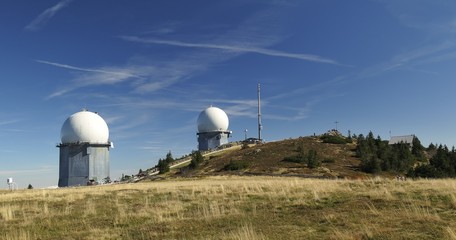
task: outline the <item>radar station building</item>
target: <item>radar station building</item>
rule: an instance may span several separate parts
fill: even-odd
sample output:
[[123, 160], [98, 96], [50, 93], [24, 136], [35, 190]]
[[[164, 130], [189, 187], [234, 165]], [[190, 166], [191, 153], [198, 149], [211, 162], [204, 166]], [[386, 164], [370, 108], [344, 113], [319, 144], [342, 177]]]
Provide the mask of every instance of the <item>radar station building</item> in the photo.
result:
[[197, 132], [198, 140], [198, 150], [203, 151], [214, 149], [224, 144], [228, 144], [228, 139], [233, 131], [228, 131], [229, 121], [227, 114], [221, 109], [216, 107], [211, 106], [201, 112], [197, 120], [198, 134]]
[[89, 182], [96, 183], [100, 183], [109, 178], [109, 151], [112, 144], [109, 140], [109, 130], [107, 124], [98, 113], [83, 110], [68, 117], [61, 128], [61, 143], [57, 146], [60, 150], [59, 169], [59, 178], [58, 187], [79, 186], [88, 185]]

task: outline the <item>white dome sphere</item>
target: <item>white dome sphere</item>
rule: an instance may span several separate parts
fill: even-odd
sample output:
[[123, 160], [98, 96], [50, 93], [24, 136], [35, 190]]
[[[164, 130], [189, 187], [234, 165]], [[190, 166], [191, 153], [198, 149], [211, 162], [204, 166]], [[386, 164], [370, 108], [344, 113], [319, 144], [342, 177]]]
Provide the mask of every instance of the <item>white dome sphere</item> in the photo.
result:
[[201, 112], [197, 120], [198, 132], [202, 133], [204, 132], [223, 131], [227, 131], [229, 124], [228, 116], [227, 115], [224, 111], [219, 108], [211, 106]]
[[91, 112], [84, 110], [72, 115], [65, 121], [61, 129], [61, 139], [62, 143], [74, 143], [81, 142], [94, 143], [105, 144], [109, 143], [109, 130], [106, 122], [96, 113]]

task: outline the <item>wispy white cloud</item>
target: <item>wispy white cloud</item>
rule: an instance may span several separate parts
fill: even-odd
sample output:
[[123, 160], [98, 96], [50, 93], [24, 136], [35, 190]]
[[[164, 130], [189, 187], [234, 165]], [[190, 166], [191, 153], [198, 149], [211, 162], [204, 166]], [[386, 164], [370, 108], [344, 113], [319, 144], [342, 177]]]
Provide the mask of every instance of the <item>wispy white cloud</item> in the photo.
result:
[[67, 93], [72, 91], [75, 88], [64, 88], [66, 89], [62, 89], [55, 91], [51, 94], [46, 97], [46, 99], [50, 99], [61, 96]]
[[[226, 112], [228, 116], [233, 117], [242, 117], [255, 118], [257, 115], [257, 99], [237, 99], [239, 100], [233, 99], [205, 99], [203, 100], [198, 100], [198, 102], [204, 102], [204, 104], [209, 104], [216, 107], [222, 108]], [[264, 105], [266, 104], [266, 100], [263, 104]], [[209, 105], [205, 106], [209, 108]], [[197, 110], [201, 112], [201, 109]], [[200, 105], [202, 104], [197, 104]]]
[[[302, 93], [298, 91], [294, 93], [273, 96], [262, 100], [263, 118], [266, 119], [286, 121], [295, 121], [307, 118], [315, 105], [319, 103], [322, 99], [322, 97], [316, 97], [304, 103], [294, 104], [296, 107], [281, 104], [277, 102], [277, 99], [286, 97], [293, 98]], [[207, 101], [224, 105], [223, 109], [229, 117], [237, 117], [258, 118], [258, 100], [256, 99], [233, 100], [227, 99], [213, 99]], [[267, 111], [273, 109], [280, 109], [281, 115], [274, 114], [272, 113], [277, 111]], [[275, 101], [275, 105], [271, 103]]]
[[404, 27], [413, 29], [417, 33], [425, 34], [426, 38], [418, 45], [409, 44], [403, 52], [392, 56], [389, 60], [375, 64], [366, 68], [353, 77], [353, 80], [370, 78], [384, 74], [402, 70], [419, 72], [436, 75], [436, 71], [428, 71], [425, 65], [456, 59], [456, 46], [454, 43], [456, 39], [454, 34], [456, 31], [456, 1], [450, 0], [432, 1], [434, 0], [406, 0], [400, 1], [378, 0], [370, 0], [379, 3]]
[[160, 146], [147, 146], [137, 147], [137, 149], [149, 151], [153, 152], [162, 153], [164, 152], [164, 148], [161, 144]]
[[16, 119], [12, 119], [14, 120], [8, 120], [0, 121], [0, 126], [13, 124], [18, 122], [22, 120]]
[[[442, 41], [444, 42], [434, 43], [418, 47], [402, 53], [398, 54], [394, 56], [388, 61], [382, 62], [366, 68], [358, 73], [353, 79], [363, 79], [377, 76], [386, 73], [401, 70], [407, 70], [425, 72], [422, 68], [427, 64], [456, 59], [456, 46], [453, 42], [447, 41]], [[420, 66], [420, 70], [414, 70], [414, 68]], [[435, 75], [435, 72], [431, 73]]]
[[73, 0], [63, 0], [53, 6], [47, 9], [43, 12], [36, 18], [24, 28], [27, 30], [30, 31], [37, 31], [46, 25], [47, 22], [59, 11], [65, 7], [69, 5], [69, 3]]
[[151, 29], [144, 32], [142, 33], [145, 34], [153, 34], [164, 35], [174, 33], [181, 24], [180, 22], [172, 21], [170, 22], [166, 22], [154, 27]]
[[179, 59], [157, 62], [142, 59], [131, 65], [119, 66], [106, 66], [98, 68], [87, 68], [65, 64], [41, 60], [35, 60], [36, 62], [62, 68], [76, 71], [76, 75], [71, 78], [70, 84], [66, 84], [47, 96], [46, 100], [63, 96], [80, 88], [99, 85], [112, 85], [125, 82], [129, 82], [129, 92], [135, 94], [142, 94], [154, 92], [168, 87], [177, 82], [190, 78], [196, 73], [206, 68], [210, 64], [215, 61], [221, 61], [222, 58], [213, 55], [203, 56], [194, 55], [187, 58], [183, 57]]
[[51, 166], [43, 166], [37, 169], [30, 169], [12, 170], [0, 170], [0, 175], [22, 175], [27, 174], [25, 175], [37, 174], [50, 173], [55, 171], [55, 168]]
[[430, 45], [426, 45], [398, 55], [393, 57], [392, 62], [398, 64], [404, 64], [409, 63], [416, 60], [425, 59], [429, 59], [429, 57], [439, 56], [439, 55], [443, 54], [447, 54], [449, 49], [453, 48], [456, 46], [453, 42], [447, 41], [446, 41], [439, 43]]
[[129, 119], [123, 123], [126, 123], [122, 125], [120, 125], [118, 124], [114, 130], [117, 131], [129, 130], [138, 126], [149, 123], [149, 119], [147, 115], [148, 114], [142, 113], [144, 114], [140, 115], [139, 114], [133, 118]]
[[[317, 96], [319, 97], [314, 97], [309, 100], [305, 100], [300, 104], [295, 104], [295, 106], [282, 105], [272, 104], [268, 105], [268, 109], [272, 109], [276, 108], [280, 109], [281, 115], [273, 114], [263, 114], [265, 119], [277, 120], [284, 121], [296, 121], [308, 118], [314, 107], [325, 98], [321, 96]], [[275, 110], [271, 112], [276, 112]]]
[[103, 69], [93, 69], [77, 67], [65, 64], [57, 63], [48, 61], [40, 60], [35, 60], [36, 62], [50, 65], [62, 68], [86, 72], [98, 73], [114, 75], [114, 76], [129, 77], [140, 78], [144, 78], [144, 77], [137, 75], [129, 73], [128, 70], [124, 69], [123, 72], [121, 69], [119, 72], [118, 68], [116, 72], [116, 70], [111, 71]]
[[[262, 115], [263, 119], [279, 120], [284, 121], [294, 121], [301, 120], [307, 118], [312, 109], [320, 100], [313, 100], [305, 103], [304, 106], [299, 106], [295, 107], [280, 105], [271, 105], [268, 100], [264, 99], [262, 102]], [[257, 100], [246, 100], [245, 102], [239, 101], [240, 102], [233, 101], [222, 109], [231, 117], [239, 117], [256, 118], [258, 117]], [[278, 111], [268, 111], [273, 109], [280, 109], [281, 115], [273, 114]]]
[[[249, 53], [327, 64], [340, 65], [337, 61], [316, 55], [285, 52], [271, 49], [274, 45], [279, 43], [284, 39], [284, 35], [276, 29], [271, 29], [271, 14], [267, 13], [256, 15], [233, 28], [216, 36], [212, 35], [204, 37], [212, 44], [161, 40], [128, 36], [121, 37], [123, 40], [146, 44], [157, 44], [175, 46], [196, 49], [182, 54], [178, 51], [173, 58], [163, 59], [157, 59], [153, 56], [143, 55], [130, 58], [124, 66], [95, 67], [82, 67], [42, 60], [36, 60], [36, 62], [70, 70], [75, 74], [71, 76], [69, 83], [62, 83], [62, 87], [48, 96], [48, 98], [63, 96], [80, 88], [98, 85], [113, 85], [117, 83], [128, 83], [121, 96], [117, 95], [109, 100], [99, 101], [99, 105], [116, 110], [120, 109], [121, 113], [113, 111], [112, 116], [107, 116], [107, 120], [115, 122], [112, 129], [113, 140], [132, 138], [134, 134], [130, 130], [147, 124], [148, 131], [135, 134], [149, 135], [159, 127], [147, 123], [153, 119], [155, 114], [160, 114], [170, 109], [195, 112], [195, 122], [197, 114], [205, 106], [211, 104], [218, 105], [227, 112], [230, 117], [247, 118], [257, 118], [257, 99], [230, 100], [222, 99], [201, 99], [201, 96], [219, 96], [214, 93], [200, 94], [194, 92], [211, 91], [211, 87], [207, 85], [185, 89], [186, 93], [176, 94], [166, 94], [171, 97], [161, 95], [150, 97], [150, 93], [165, 89], [177, 90], [170, 87], [179, 82], [184, 82], [209, 69], [213, 66], [224, 62], [242, 54]], [[287, 120], [298, 120], [307, 117], [309, 110], [312, 106], [301, 106], [297, 103], [295, 108], [290, 107], [287, 112], [290, 117], [283, 117]], [[194, 132], [195, 125], [192, 121], [185, 129], [178, 130]], [[277, 119], [284, 116], [277, 116], [265, 113], [264, 118]], [[127, 118], [118, 118], [116, 114], [121, 114], [125, 116], [134, 116], [135, 122]], [[264, 98], [263, 107], [267, 108], [268, 100]], [[139, 112], [145, 114], [141, 119], [135, 114]], [[151, 32], [155, 35], [160, 34]]]
[[153, 141], [147, 141], [141, 146], [135, 147], [138, 149], [152, 152], [161, 153], [165, 152], [166, 150], [165, 146], [164, 146], [163, 142]]
[[66, 94], [79, 88], [97, 85], [110, 85], [133, 80], [140, 81], [144, 81], [157, 71], [153, 66], [144, 65], [142, 66], [113, 67], [104, 67], [96, 69], [92, 68], [85, 68], [59, 63], [41, 60], [35, 60], [36, 62], [61, 68], [73, 70], [81, 72], [81, 73], [72, 79], [72, 84], [59, 89], [47, 96], [47, 99], [58, 97]]
[[347, 76], [338, 76], [329, 81], [325, 81], [309, 86], [294, 89], [283, 93], [279, 93], [273, 96], [267, 98], [270, 102], [275, 101], [279, 99], [290, 98], [294, 98], [297, 96], [303, 96], [310, 93], [315, 92], [320, 92], [320, 93], [325, 90], [333, 89], [341, 85], [345, 84], [347, 80]]
[[[210, 69], [213, 65], [218, 64], [245, 53], [253, 53], [276, 57], [281, 57], [308, 61], [329, 64], [340, 64], [333, 60], [315, 55], [290, 53], [268, 49], [273, 45], [280, 42], [285, 37], [269, 23], [276, 14], [266, 11], [254, 15], [232, 28], [216, 36], [212, 35], [207, 36], [213, 44], [192, 43], [173, 41], [166, 41], [154, 39], [146, 39], [130, 36], [121, 37], [123, 40], [151, 44], [164, 44], [192, 48], [207, 49], [208, 51], [196, 51], [184, 54], [177, 53], [176, 57], [165, 59], [157, 59], [153, 56], [137, 56], [130, 58], [127, 62], [134, 63], [122, 66], [94, 67], [89, 68], [42, 60], [36, 60], [36, 62], [70, 70], [77, 71], [71, 78], [69, 83], [65, 83], [46, 97], [49, 99], [64, 96], [80, 88], [99, 85], [110, 85], [126, 82], [130, 83], [123, 93], [144, 95], [166, 89], [179, 82], [183, 82]], [[175, 24], [167, 26], [176, 29]], [[215, 49], [222, 51], [209, 51]]]
[[343, 65], [334, 60], [315, 55], [308, 54], [292, 53], [269, 49], [250, 46], [230, 45], [217, 44], [201, 43], [191, 43], [178, 41], [162, 40], [150, 38], [141, 38], [133, 36], [122, 36], [119, 38], [129, 41], [150, 44], [158, 44], [176, 46], [181, 47], [200, 48], [213, 49], [217, 49], [235, 52], [250, 53], [255, 53], [269, 56], [289, 58], [308, 61], [322, 63], [341, 65]]
[[[452, 0], [442, 0], [438, 1], [428, 0], [404, 0], [400, 1], [380, 0], [371, 0], [383, 4], [392, 16], [396, 17], [402, 25], [407, 27], [425, 31], [432, 34], [447, 34], [456, 32], [455, 18], [454, 17], [456, 13], [456, 2]], [[436, 12], [441, 13], [437, 17]]]

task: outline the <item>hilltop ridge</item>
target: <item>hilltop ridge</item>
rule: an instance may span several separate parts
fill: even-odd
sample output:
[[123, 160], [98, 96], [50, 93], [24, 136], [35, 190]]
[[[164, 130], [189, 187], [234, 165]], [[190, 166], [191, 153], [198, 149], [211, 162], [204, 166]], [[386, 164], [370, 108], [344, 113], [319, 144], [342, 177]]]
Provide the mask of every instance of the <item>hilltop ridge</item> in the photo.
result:
[[[372, 175], [359, 170], [361, 161], [356, 155], [356, 141], [349, 140], [337, 133], [330, 131], [324, 135], [293, 138], [270, 142], [257, 144], [251, 144], [240, 142], [231, 143], [216, 150], [203, 153], [204, 159], [198, 167], [192, 169], [190, 166], [191, 156], [186, 156], [174, 161], [170, 165], [171, 171], [158, 177], [158, 173], [157, 168], [152, 168], [143, 173], [141, 179], [153, 179], [160, 178], [209, 176], [226, 175], [255, 175], [278, 176], [292, 176], [314, 178], [347, 178], [351, 179], [364, 178]], [[313, 151], [318, 162], [318, 166], [313, 167], [309, 167], [307, 162], [303, 161], [296, 161], [299, 156], [306, 155], [309, 151]], [[336, 141], [334, 139], [327, 139], [334, 136]]]
[[[366, 177], [365, 173], [359, 171], [360, 160], [355, 156], [356, 144], [351, 143], [341, 144], [324, 143], [320, 137], [303, 137], [259, 144], [244, 145], [241, 149], [210, 156], [201, 167], [195, 170], [193, 174], [200, 175], [219, 175], [242, 174], [265, 175], [314, 177], [335, 178], [351, 178]], [[300, 152], [308, 153], [309, 149], [315, 151], [318, 159], [321, 163], [320, 166], [313, 168], [308, 167], [306, 162], [300, 162], [286, 161], [300, 154]]]
[[160, 159], [158, 165], [143, 172], [139, 178], [135, 176], [135, 180], [163, 178], [233, 175], [295, 176], [293, 177], [324, 178], [330, 179], [341, 178], [353, 179], [368, 178], [374, 176], [393, 177], [430, 178], [456, 178], [456, 151], [454, 147], [450, 150], [446, 145], [439, 144], [438, 146], [431, 143], [427, 148], [423, 146], [417, 136], [413, 135], [408, 141], [393, 142], [376, 137], [370, 131], [365, 137], [364, 134], [344, 136], [336, 130], [331, 130], [324, 134], [287, 139], [265, 143], [254, 141], [231, 142], [211, 151], [197, 151], [177, 159], [173, 159], [170, 151], [164, 160]]

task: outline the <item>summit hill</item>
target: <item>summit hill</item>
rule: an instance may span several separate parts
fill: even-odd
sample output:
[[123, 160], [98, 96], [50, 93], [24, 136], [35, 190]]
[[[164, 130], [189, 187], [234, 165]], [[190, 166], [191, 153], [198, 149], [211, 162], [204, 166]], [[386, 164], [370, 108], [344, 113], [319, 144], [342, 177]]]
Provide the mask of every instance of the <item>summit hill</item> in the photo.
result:
[[[163, 177], [189, 177], [223, 175], [254, 175], [277, 176], [288, 176], [314, 178], [326, 178], [330, 179], [339, 178], [344, 178], [355, 179], [368, 177], [371, 175], [360, 170], [361, 161], [356, 152], [357, 148], [356, 139], [347, 138], [334, 131], [331, 131], [323, 135], [302, 137], [264, 143], [233, 142], [223, 146], [219, 149], [207, 152], [202, 152], [202, 156], [200, 161], [196, 166], [191, 164], [192, 155], [171, 161], [166, 174], [159, 174]], [[166, 160], [160, 160], [158, 165], [154, 168], [148, 169], [141, 179], [154, 179], [158, 177], [158, 170], [161, 164], [165, 164]]]
[[[356, 157], [356, 144], [352, 143], [340, 144], [328, 143], [324, 143], [320, 137], [300, 137], [300, 138], [277, 141], [260, 144], [244, 144], [240, 146], [231, 148], [206, 156], [205, 160], [200, 167], [194, 170], [193, 175], [228, 175], [232, 174], [286, 176], [316, 177], [319, 178], [357, 178], [366, 176], [364, 172], [359, 171], [360, 159]], [[314, 151], [319, 162], [319, 166], [309, 167], [305, 160], [300, 161], [298, 157], [303, 156], [305, 158], [309, 151]]]
[[437, 146], [431, 143], [426, 149], [415, 135], [409, 135], [410, 139], [406, 142], [402, 141], [397, 142], [385, 140], [375, 136], [372, 132], [365, 136], [361, 134], [357, 136], [346, 137], [333, 130], [322, 135], [302, 137], [264, 143], [234, 142], [223, 145], [216, 150], [205, 152], [194, 152], [179, 159], [173, 159], [170, 151], [164, 160], [160, 159], [156, 167], [140, 172], [140, 176], [134, 177], [135, 181], [145, 179], [153, 179], [165, 177], [189, 177], [223, 175], [247, 175], [286, 176], [333, 179], [338, 178], [358, 179], [381, 175], [385, 177], [399, 177], [406, 176], [416, 178], [441, 178], [456, 177], [456, 148], [450, 150], [445, 144]]

